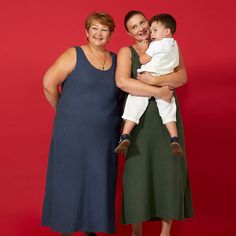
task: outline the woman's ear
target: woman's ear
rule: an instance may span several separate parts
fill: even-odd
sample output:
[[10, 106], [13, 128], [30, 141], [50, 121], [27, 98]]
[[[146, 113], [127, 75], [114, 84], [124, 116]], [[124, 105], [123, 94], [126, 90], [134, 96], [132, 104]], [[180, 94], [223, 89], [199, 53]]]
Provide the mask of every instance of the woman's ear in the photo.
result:
[[88, 41], [88, 36], [89, 34], [87, 28], [85, 31], [86, 38]]

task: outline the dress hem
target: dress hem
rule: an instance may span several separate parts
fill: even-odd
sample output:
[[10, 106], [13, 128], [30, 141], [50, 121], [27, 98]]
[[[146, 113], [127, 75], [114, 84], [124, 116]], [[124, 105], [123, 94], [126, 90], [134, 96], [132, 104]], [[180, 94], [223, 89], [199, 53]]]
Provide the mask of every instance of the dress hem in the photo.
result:
[[169, 219], [173, 220], [182, 221], [188, 219], [193, 218], [193, 215], [183, 216], [184, 217], [173, 216], [175, 217], [171, 216], [160, 216], [156, 215], [158, 216], [154, 216], [142, 217], [138, 219], [139, 218], [137, 218], [133, 220], [126, 220], [125, 222], [122, 218], [121, 223], [122, 224], [132, 224], [142, 222], [156, 221], [167, 220], [171, 220]]
[[102, 233], [111, 234], [115, 233], [115, 229], [113, 230], [109, 230], [97, 229], [97, 230], [90, 228], [81, 228], [81, 227], [73, 229], [74, 230], [59, 229], [58, 227], [54, 227], [49, 224], [42, 224], [43, 227], [48, 227], [54, 232], [66, 233], [83, 232], [87, 232]]

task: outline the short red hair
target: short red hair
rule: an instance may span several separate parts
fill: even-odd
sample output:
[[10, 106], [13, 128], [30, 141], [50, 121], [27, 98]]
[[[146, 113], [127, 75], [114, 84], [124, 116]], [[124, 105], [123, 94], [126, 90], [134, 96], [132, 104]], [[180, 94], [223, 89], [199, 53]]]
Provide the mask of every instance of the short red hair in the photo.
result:
[[109, 27], [110, 32], [114, 32], [115, 24], [113, 19], [108, 13], [104, 12], [92, 12], [91, 14], [87, 16], [85, 23], [85, 26], [86, 30], [90, 30], [89, 29], [93, 21], [98, 21], [100, 23]]

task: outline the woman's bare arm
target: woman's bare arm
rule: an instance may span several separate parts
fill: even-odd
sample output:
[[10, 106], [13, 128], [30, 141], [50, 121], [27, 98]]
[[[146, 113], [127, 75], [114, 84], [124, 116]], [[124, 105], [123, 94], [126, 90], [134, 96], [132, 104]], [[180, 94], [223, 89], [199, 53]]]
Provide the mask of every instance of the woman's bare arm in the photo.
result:
[[76, 62], [76, 53], [75, 48], [70, 48], [60, 55], [56, 61], [47, 71], [43, 79], [43, 83], [44, 93], [47, 100], [51, 106], [55, 109], [58, 102], [60, 96], [59, 87], [67, 77], [73, 70], [75, 66]]
[[139, 81], [149, 85], [158, 86], [169, 86], [173, 88], [176, 88], [181, 86], [187, 82], [187, 76], [185, 67], [183, 59], [181, 52], [179, 52], [179, 65], [175, 70], [173, 73], [161, 76], [152, 76], [150, 73], [146, 72], [138, 75], [137, 77]]
[[131, 53], [130, 49], [128, 47], [124, 47], [119, 51], [117, 59], [116, 80], [116, 85], [122, 90], [133, 95], [140, 96], [152, 96], [161, 98], [168, 101], [172, 98], [173, 92], [166, 86], [160, 88], [153, 86], [148, 85], [141, 82], [137, 80], [131, 78], [131, 67], [132, 69]]

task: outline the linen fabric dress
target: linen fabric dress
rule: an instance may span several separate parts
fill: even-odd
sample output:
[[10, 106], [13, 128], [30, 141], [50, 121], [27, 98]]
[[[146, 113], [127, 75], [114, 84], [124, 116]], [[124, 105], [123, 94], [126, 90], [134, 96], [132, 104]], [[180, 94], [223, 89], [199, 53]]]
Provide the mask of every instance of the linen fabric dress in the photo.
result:
[[117, 166], [117, 158], [114, 149], [119, 139], [120, 125], [120, 113], [118, 105], [118, 99], [119, 91], [115, 84], [116, 55], [112, 54], [112, 65], [110, 69], [103, 71], [92, 66], [86, 57], [81, 47], [76, 47], [77, 58], [76, 67], [63, 84], [62, 93], [57, 106], [53, 132], [50, 150], [44, 203], [42, 219], [43, 225], [51, 227], [54, 231], [67, 232], [83, 231], [88, 232], [103, 232], [114, 233], [115, 209], [115, 197]]
[[[171, 151], [170, 136], [166, 128], [162, 123], [154, 98], [151, 98], [147, 109], [141, 118], [139, 123], [133, 130], [130, 137], [131, 143], [127, 151], [123, 177], [123, 198], [122, 223], [128, 224], [146, 221], [166, 219], [172, 219], [181, 220], [193, 216], [193, 212], [190, 187], [188, 173], [186, 157], [174, 157]], [[184, 150], [184, 138], [183, 127], [177, 98], [175, 96], [177, 109], [177, 126], [181, 146]], [[132, 46], [130, 47], [132, 56], [132, 77], [136, 79], [136, 71], [141, 66], [138, 55]]]

